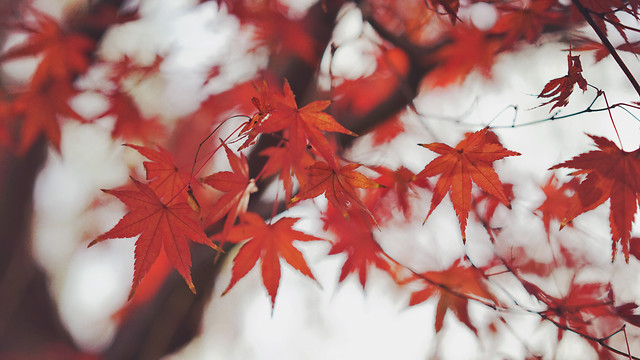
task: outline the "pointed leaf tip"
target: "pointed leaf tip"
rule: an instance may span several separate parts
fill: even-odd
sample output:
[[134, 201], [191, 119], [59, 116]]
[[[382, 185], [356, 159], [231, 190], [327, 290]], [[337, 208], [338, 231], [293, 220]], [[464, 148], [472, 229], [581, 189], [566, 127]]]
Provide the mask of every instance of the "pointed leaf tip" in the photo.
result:
[[196, 291], [195, 287], [192, 281], [188, 281], [187, 283], [190, 290], [194, 295], [197, 294]]
[[137, 286], [132, 286], [132, 287], [128, 296], [127, 301], [130, 301], [133, 297], [134, 296], [137, 289]]

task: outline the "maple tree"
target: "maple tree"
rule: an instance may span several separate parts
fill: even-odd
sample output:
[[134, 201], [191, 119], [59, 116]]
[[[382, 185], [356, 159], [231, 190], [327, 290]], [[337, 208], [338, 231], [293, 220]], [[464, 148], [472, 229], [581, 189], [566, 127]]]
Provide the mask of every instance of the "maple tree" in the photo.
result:
[[[318, 0], [301, 7], [288, 0], [180, 1], [167, 16], [164, 3], [122, 1], [72, 2], [55, 10], [32, 0], [0, 3], [3, 81], [0, 90], [0, 231], [3, 235], [0, 256], [0, 358], [59, 358], [153, 359], [175, 352], [206, 332], [201, 326], [206, 304], [245, 297], [240, 286], [260, 288], [274, 318], [279, 316], [290, 269], [318, 291], [327, 291], [317, 259], [336, 259], [335, 282], [346, 287], [352, 281], [366, 294], [375, 282], [391, 283], [409, 312], [428, 309], [434, 320], [424, 325], [439, 345], [423, 352], [435, 358], [447, 358], [447, 344], [439, 334], [472, 337], [486, 357], [503, 356], [491, 345], [504, 340], [512, 345], [505, 358], [556, 358], [571, 343], [593, 358], [639, 358], [640, 323], [637, 290], [621, 275], [638, 272], [640, 248], [635, 220], [640, 200], [640, 140], [637, 128], [640, 88], [631, 67], [639, 51], [640, 5], [637, 1], [417, 0]], [[114, 330], [106, 344], [88, 345], [65, 317], [58, 284], [38, 251], [39, 237], [54, 231], [40, 225], [48, 210], [40, 205], [53, 167], [74, 157], [91, 159], [92, 151], [73, 148], [72, 129], [104, 134], [109, 147], [105, 168], [113, 161], [123, 166], [118, 174], [83, 175], [98, 184], [81, 200], [73, 223], [79, 231], [63, 264], [86, 251], [108, 252], [119, 244], [131, 244], [132, 278], [127, 295], [105, 315]], [[541, 81], [509, 92], [527, 93], [527, 100], [505, 105], [516, 113], [508, 124], [496, 105], [487, 113], [472, 105], [471, 116], [447, 114], [445, 103], [454, 103], [454, 96], [436, 96], [483, 85], [476, 95], [481, 105], [499, 85], [506, 64], [518, 77], [528, 75], [515, 58], [543, 47], [551, 48], [558, 66]], [[153, 36], [169, 38], [170, 47], [146, 39], [135, 44], [135, 32], [153, 28], [154, 15], [162, 20]], [[604, 86], [610, 83], [595, 75], [603, 65], [627, 82], [625, 92]], [[566, 137], [583, 139], [581, 150], [552, 147]], [[546, 137], [533, 130], [518, 139], [513, 133], [542, 127], [550, 129]], [[209, 30], [198, 33], [183, 23], [199, 21]], [[551, 334], [542, 346], [532, 338], [551, 329]], [[191, 39], [199, 40], [194, 53], [182, 53]], [[528, 318], [530, 332], [517, 328], [521, 317]], [[100, 148], [100, 142], [87, 140], [87, 148]], [[83, 192], [82, 178], [70, 186]], [[117, 215], [104, 216], [107, 210], [119, 206]], [[175, 29], [167, 21], [182, 17]], [[223, 24], [215, 36], [209, 27]], [[598, 149], [586, 148], [589, 137]], [[531, 165], [536, 157], [544, 166]]]

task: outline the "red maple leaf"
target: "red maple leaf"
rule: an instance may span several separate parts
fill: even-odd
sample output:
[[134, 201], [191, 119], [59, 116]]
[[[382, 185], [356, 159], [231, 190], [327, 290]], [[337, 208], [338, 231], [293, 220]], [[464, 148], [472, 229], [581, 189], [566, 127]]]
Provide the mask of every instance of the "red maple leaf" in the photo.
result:
[[129, 208], [129, 212], [110, 230], [99, 236], [88, 245], [92, 246], [106, 239], [119, 238], [128, 238], [140, 235], [135, 244], [135, 256], [133, 281], [129, 299], [133, 296], [140, 282], [156, 260], [163, 248], [173, 266], [185, 280], [191, 291], [195, 293], [195, 288], [190, 275], [191, 261], [189, 246], [187, 238], [199, 243], [205, 244], [217, 250], [217, 248], [206, 235], [201, 226], [195, 218], [196, 214], [187, 202], [174, 200], [170, 203], [164, 203], [150, 187], [131, 178], [137, 190], [102, 190], [107, 193], [117, 197]]
[[578, 184], [578, 180], [575, 178], [568, 182], [560, 184], [555, 175], [552, 175], [544, 186], [541, 188], [546, 197], [544, 201], [534, 212], [541, 214], [542, 219], [546, 233], [549, 234], [551, 220], [556, 220], [561, 221], [564, 219], [568, 209], [570, 201], [570, 195], [573, 195]]
[[389, 262], [388, 258], [378, 243], [374, 238], [373, 234], [371, 221], [360, 212], [353, 209], [349, 209], [349, 217], [345, 218], [340, 210], [329, 204], [323, 217], [324, 225], [324, 230], [328, 230], [335, 234], [335, 241], [329, 251], [328, 255], [340, 254], [344, 253], [347, 257], [342, 267], [339, 279], [341, 283], [350, 273], [357, 273], [359, 278], [360, 283], [364, 289], [366, 283], [369, 266], [372, 265], [388, 273], [394, 278], [396, 275]]
[[147, 184], [160, 198], [167, 202], [171, 202], [172, 198], [182, 193], [181, 200], [186, 200], [186, 193], [187, 187], [190, 182], [190, 176], [189, 172], [183, 171], [178, 168], [172, 155], [165, 149], [159, 146], [156, 151], [147, 147], [127, 144], [125, 145], [136, 150], [151, 161], [145, 161], [143, 164], [146, 171], [146, 179], [151, 181]]
[[[637, 11], [639, 3], [637, 0], [626, 1], [620, 0], [581, 0], [579, 4], [592, 14], [589, 15], [599, 29], [606, 35], [608, 34], [608, 25], [613, 26], [624, 40], [628, 42], [628, 38], [626, 32], [629, 28], [622, 24], [617, 15], [618, 11], [622, 11], [632, 16], [638, 21]], [[575, 4], [569, 8], [572, 12], [572, 16], [580, 21], [584, 20], [584, 16]]]
[[280, 257], [303, 274], [315, 280], [315, 279], [302, 254], [291, 244], [295, 240], [302, 241], [323, 240], [313, 236], [293, 229], [292, 226], [300, 219], [287, 217], [282, 218], [273, 224], [265, 222], [258, 214], [248, 212], [244, 215], [242, 223], [234, 227], [225, 235], [220, 234], [214, 237], [221, 240], [237, 243], [244, 240], [248, 240], [242, 246], [233, 260], [232, 275], [230, 282], [223, 294], [225, 294], [261, 260], [262, 280], [271, 299], [273, 309], [279, 285], [281, 272]]
[[[405, 52], [398, 48], [383, 49], [375, 54], [377, 63], [375, 71], [371, 75], [360, 77], [356, 79], [343, 79], [334, 87], [332, 109], [335, 114], [345, 114], [345, 116], [364, 116], [372, 110], [392, 94], [397, 91], [401, 85], [409, 70], [409, 61]], [[391, 122], [396, 125], [402, 124], [398, 121]], [[390, 135], [385, 133], [379, 133], [382, 135]]]
[[[602, 42], [593, 40], [585, 37], [577, 38], [579, 45], [574, 47], [573, 46], [573, 51], [594, 51], [595, 63], [599, 62], [610, 54], [609, 50], [607, 48]], [[625, 42], [615, 47], [615, 49], [619, 51], [623, 51], [632, 53], [636, 55], [640, 55], [640, 41], [633, 42]]]
[[[447, 43], [433, 55], [438, 63], [438, 70], [430, 73], [427, 78], [433, 86], [444, 86], [461, 81], [470, 73], [475, 70], [479, 70], [484, 76], [489, 77], [490, 72], [501, 45], [499, 41], [486, 32], [480, 30], [474, 27], [467, 25], [460, 24], [451, 30], [451, 41]], [[470, 57], [469, 54], [475, 54]]]
[[468, 300], [477, 300], [484, 303], [498, 304], [498, 300], [494, 296], [488, 289], [482, 273], [479, 269], [472, 267], [462, 265], [459, 258], [448, 269], [441, 271], [430, 271], [419, 275], [424, 281], [425, 286], [423, 290], [416, 291], [411, 294], [409, 305], [412, 306], [423, 302], [435, 295], [439, 295], [438, 303], [436, 312], [435, 329], [437, 333], [442, 329], [445, 313], [449, 310], [453, 311], [457, 318], [477, 335], [478, 332], [476, 328], [471, 322], [468, 312]]
[[[473, 197], [472, 202], [474, 206], [484, 203], [484, 210], [481, 214], [478, 208], [475, 208], [475, 213], [484, 223], [489, 224], [493, 217], [498, 206], [498, 205], [503, 204], [498, 198], [483, 190], [478, 194]], [[513, 184], [505, 183], [503, 186], [506, 195], [509, 202], [513, 200], [515, 196], [513, 192]]]
[[640, 260], [640, 237], [632, 237], [630, 240], [630, 254], [636, 258], [636, 259]]
[[637, 315], [633, 315], [634, 304], [630, 303], [614, 306], [613, 292], [610, 283], [575, 283], [573, 278], [567, 293], [561, 297], [552, 296], [534, 284], [525, 280], [521, 281], [526, 290], [538, 300], [547, 306], [546, 310], [540, 312], [541, 316], [560, 325], [558, 329], [558, 340], [562, 337], [563, 331], [562, 327], [567, 327], [576, 331], [596, 337], [607, 335], [621, 326], [625, 319], [637, 325], [638, 321]]
[[420, 188], [425, 189], [432, 189], [430, 183], [424, 178], [415, 178], [415, 174], [410, 170], [403, 166], [395, 170], [389, 169], [383, 166], [378, 166], [373, 169], [381, 175], [374, 180], [377, 183], [383, 186], [373, 191], [367, 192], [366, 202], [373, 211], [376, 219], [383, 221], [387, 220], [391, 218], [394, 210], [400, 209], [403, 216], [407, 219], [411, 217], [412, 211], [409, 201], [411, 197], [417, 197], [416, 190]]
[[502, 184], [492, 166], [494, 161], [510, 156], [520, 156], [517, 152], [508, 150], [501, 145], [495, 134], [486, 127], [478, 131], [466, 134], [465, 138], [453, 148], [443, 143], [420, 144], [424, 147], [441, 155], [429, 163], [415, 178], [420, 178], [441, 175], [436, 184], [429, 212], [425, 218], [425, 222], [433, 211], [437, 207], [448, 192], [459, 220], [463, 241], [466, 240], [465, 230], [468, 216], [471, 206], [471, 198], [472, 182], [476, 183], [479, 187], [490, 195], [497, 198], [501, 203], [510, 208], [510, 202]]
[[262, 85], [253, 84], [254, 89], [258, 93], [258, 97], [252, 97], [251, 102], [258, 112], [253, 114], [240, 130], [240, 137], [247, 136], [244, 144], [238, 149], [241, 150], [255, 143], [255, 139], [260, 133], [259, 127], [264, 119], [274, 110], [271, 104], [272, 100], [271, 98], [272, 94], [269, 90], [266, 80], [263, 80]]
[[167, 257], [166, 252], [161, 250], [157, 258], [149, 269], [144, 278], [140, 283], [135, 292], [135, 295], [116, 312], [113, 315], [113, 319], [120, 323], [137, 312], [135, 311], [152, 299], [153, 299], [161, 288], [172, 269], [172, 265]]
[[61, 81], [67, 81], [72, 80], [74, 76], [85, 72], [90, 64], [88, 54], [93, 50], [95, 43], [92, 39], [82, 34], [69, 32], [62, 27], [56, 19], [30, 6], [33, 17], [34, 24], [21, 23], [19, 29], [28, 33], [28, 39], [23, 43], [11, 48], [0, 56], [0, 61], [9, 60], [24, 57], [41, 55], [42, 58], [32, 78], [32, 86], [39, 86], [53, 79]]
[[291, 203], [306, 199], [314, 198], [320, 195], [324, 194], [328, 201], [341, 211], [344, 216], [348, 216], [348, 209], [350, 205], [354, 205], [366, 213], [374, 219], [368, 208], [360, 198], [356, 188], [368, 189], [381, 187], [381, 185], [369, 179], [361, 173], [354, 171], [362, 165], [354, 163], [348, 164], [340, 168], [330, 166], [328, 163], [319, 161], [308, 168], [309, 172], [309, 178], [307, 182], [301, 185], [301, 188], [298, 194], [292, 198]]
[[160, 68], [165, 58], [157, 53], [152, 63], [139, 63], [138, 59], [133, 58], [126, 54], [116, 61], [112, 62], [109, 77], [114, 83], [120, 83], [125, 78], [135, 76], [140, 79], [143, 79], [159, 72]]
[[258, 29], [254, 33], [254, 39], [257, 46], [266, 46], [275, 55], [284, 59], [289, 59], [293, 54], [313, 66], [319, 60], [318, 41], [312, 36], [315, 23], [308, 18], [298, 19], [293, 19], [287, 16], [288, 10], [284, 3], [276, 1], [263, 1], [259, 2], [239, 0], [223, 0], [230, 12], [239, 18], [241, 22], [249, 24]]
[[562, 77], [553, 79], [548, 82], [538, 96], [538, 98], [553, 98], [548, 101], [538, 106], [540, 107], [555, 101], [555, 103], [550, 110], [551, 111], [557, 107], [563, 107], [568, 105], [568, 99], [572, 92], [575, 84], [577, 84], [583, 92], [587, 90], [587, 82], [582, 75], [582, 69], [579, 55], [573, 57], [571, 50], [567, 56], [568, 66], [568, 74]]
[[255, 130], [261, 133], [273, 133], [287, 129], [286, 137], [288, 140], [291, 151], [297, 154], [302, 154], [306, 149], [307, 141], [328, 162], [336, 162], [335, 157], [331, 146], [322, 131], [337, 132], [352, 135], [356, 135], [342, 126], [330, 115], [322, 111], [330, 105], [330, 101], [314, 101], [299, 109], [289, 83], [285, 81], [284, 90], [284, 96], [276, 94], [270, 97], [272, 110], [269, 115]]
[[293, 189], [293, 176], [294, 174], [300, 183], [306, 183], [308, 180], [308, 173], [306, 169], [314, 163], [312, 156], [308, 153], [296, 154], [290, 150], [286, 143], [278, 147], [270, 147], [260, 152], [260, 155], [269, 157], [262, 171], [262, 176], [268, 176], [279, 173], [279, 177], [283, 184], [285, 192], [285, 199], [288, 201], [291, 197]]
[[617, 244], [621, 243], [626, 262], [629, 260], [629, 242], [631, 235], [631, 230], [637, 208], [640, 191], [640, 148], [631, 152], [627, 152], [619, 148], [611, 141], [603, 137], [589, 135], [599, 149], [578, 155], [572, 159], [553, 166], [549, 169], [568, 168], [579, 169], [571, 175], [586, 175], [585, 179], [577, 186], [575, 194], [571, 199], [568, 210], [562, 222], [561, 227], [569, 223], [577, 216], [598, 206], [610, 198], [610, 225], [612, 237], [612, 259], [615, 259]]
[[70, 84], [62, 81], [49, 81], [37, 87], [33, 86], [27, 91], [21, 94], [14, 100], [13, 107], [13, 114], [19, 119], [21, 119], [20, 140], [18, 146], [18, 153], [24, 153], [40, 135], [44, 134], [56, 150], [60, 151], [60, 141], [61, 133], [59, 121], [61, 117], [72, 118], [82, 122], [85, 120], [69, 105], [70, 99], [76, 95], [77, 91], [72, 88]]
[[502, 48], [509, 48], [517, 41], [523, 38], [529, 43], [533, 43], [538, 39], [546, 25], [557, 25], [566, 20], [566, 13], [557, 7], [558, 3], [556, 0], [538, 0], [536, 1], [526, 2], [524, 6], [521, 4], [515, 5], [512, 3], [501, 4], [497, 6], [503, 13], [491, 30], [492, 33], [504, 34], [505, 38], [503, 42]]
[[246, 213], [250, 195], [258, 190], [253, 179], [249, 179], [249, 169], [246, 157], [241, 152], [238, 158], [225, 144], [224, 146], [229, 163], [231, 167], [232, 171], [221, 171], [205, 177], [202, 181], [212, 187], [226, 193], [219, 198], [213, 208], [215, 209], [208, 220], [208, 222], [213, 223], [221, 219], [226, 215], [223, 232], [228, 231], [234, 224], [237, 218]]
[[412, 43], [417, 44], [424, 44], [433, 41], [434, 34], [432, 25], [436, 22], [438, 26], [446, 26], [446, 23], [441, 21], [435, 21], [438, 16], [444, 12], [440, 9], [437, 9], [432, 5], [425, 6], [425, 0], [405, 0], [400, 2], [396, 1], [380, 0], [368, 0], [367, 2], [369, 15], [388, 32], [396, 36], [400, 36]]
[[521, 279], [521, 275], [532, 275], [536, 278], [548, 278], [552, 272], [556, 271], [561, 268], [566, 269], [582, 270], [590, 265], [585, 262], [583, 255], [573, 249], [565, 247], [562, 243], [557, 242], [557, 250], [554, 248], [554, 255], [550, 258], [536, 258], [531, 256], [531, 251], [536, 248], [536, 244], [528, 244], [518, 245], [510, 247], [508, 256], [502, 256], [502, 258], [509, 268]]
[[373, 144], [373, 146], [376, 146], [388, 143], [399, 135], [405, 132], [405, 127], [403, 123], [397, 115], [392, 118], [375, 127], [371, 132]]

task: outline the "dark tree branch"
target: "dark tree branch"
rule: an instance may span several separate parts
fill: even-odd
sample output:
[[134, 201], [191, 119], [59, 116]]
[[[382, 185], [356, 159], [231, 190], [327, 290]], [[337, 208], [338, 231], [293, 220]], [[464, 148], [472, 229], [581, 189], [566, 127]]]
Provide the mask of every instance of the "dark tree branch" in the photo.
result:
[[590, 26], [595, 32], [615, 60], [640, 97], [640, 85], [624, 62], [620, 57], [615, 48], [611, 43], [606, 36], [603, 31], [594, 21], [590, 14], [589, 10], [578, 0], [572, 0], [572, 2]]
[[36, 177], [44, 162], [46, 155], [47, 142], [41, 137], [22, 158], [6, 152], [0, 152], [0, 163], [3, 169], [0, 179], [0, 250], [0, 311], [0, 359], [9, 352], [18, 357], [22, 356], [26, 358], [43, 350], [43, 346], [55, 343], [73, 349], [74, 345], [70, 336], [61, 323], [56, 304], [49, 291], [48, 278], [39, 267], [31, 255], [31, 225], [34, 183]]

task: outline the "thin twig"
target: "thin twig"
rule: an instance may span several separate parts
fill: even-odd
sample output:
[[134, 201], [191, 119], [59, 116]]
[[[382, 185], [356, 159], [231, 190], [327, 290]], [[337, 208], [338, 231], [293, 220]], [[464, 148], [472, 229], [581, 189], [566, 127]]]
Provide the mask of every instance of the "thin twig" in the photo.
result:
[[622, 330], [624, 334], [625, 340], [626, 345], [627, 349], [628, 356], [630, 360], [632, 359], [631, 350], [630, 352], [630, 347], [626, 330], [626, 324], [623, 324]]

